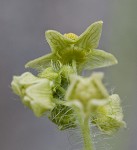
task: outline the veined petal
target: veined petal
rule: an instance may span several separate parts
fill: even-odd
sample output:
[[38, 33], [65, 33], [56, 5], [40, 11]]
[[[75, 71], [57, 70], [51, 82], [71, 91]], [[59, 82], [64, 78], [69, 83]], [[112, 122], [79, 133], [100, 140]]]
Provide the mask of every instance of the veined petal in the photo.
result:
[[40, 71], [45, 69], [46, 67], [50, 66], [51, 60], [56, 60], [57, 59], [57, 55], [56, 57], [55, 55], [51, 53], [52, 54], [43, 55], [45, 56], [40, 57], [28, 62], [25, 66], [26, 68], [30, 67], [28, 68], [32, 68]]
[[19, 84], [19, 80], [17, 76], [14, 76], [12, 82], [11, 83], [11, 87], [14, 93], [18, 95], [21, 95], [20, 85]]
[[45, 79], [39, 78], [35, 76], [29, 72], [27, 72], [19, 76], [14, 76], [13, 80], [11, 84], [11, 86], [13, 90], [21, 99], [24, 105], [32, 109], [36, 116], [41, 116], [48, 110], [52, 110], [55, 104], [54, 105], [53, 99], [51, 83], [48, 79]]
[[29, 85], [34, 84], [40, 81], [39, 80], [36, 76], [35, 76], [29, 72], [26, 72], [24, 73], [20, 76], [18, 77], [19, 83], [20, 85], [24, 86], [27, 85], [25, 86]]
[[33, 110], [35, 114], [35, 115], [39, 117], [40, 116], [48, 110], [49, 110], [53, 109], [55, 104], [52, 101], [52, 92], [50, 84], [50, 81], [45, 79], [42, 80], [41, 78], [41, 81], [39, 83], [29, 87], [28, 89], [27, 87], [26, 94], [26, 95], [32, 99], [32, 101], [30, 101], [32, 111]]
[[92, 69], [104, 67], [113, 65], [118, 63], [116, 58], [111, 54], [102, 50], [93, 49], [89, 54], [88, 52], [87, 59], [87, 60], [84, 67], [86, 69], [90, 69], [88, 70]]
[[52, 93], [50, 83], [50, 81], [46, 79], [41, 79], [38, 81], [40, 82], [31, 86], [26, 89], [26, 94], [33, 99], [39, 100], [39, 99], [43, 100], [47, 98], [52, 97]]
[[77, 40], [76, 43], [77, 46], [84, 49], [94, 49], [98, 47], [98, 45], [100, 38], [102, 30], [102, 26], [103, 22], [101, 21], [97, 21], [99, 22], [96, 22], [90, 25], [85, 31], [85, 32], [82, 33]]
[[62, 51], [62, 50], [68, 48], [66, 47], [70, 47], [71, 44], [75, 42], [75, 41], [70, 39], [66, 37], [60, 33], [54, 30], [49, 30], [45, 32], [46, 39], [50, 46], [53, 52]]
[[14, 76], [12, 82], [11, 81], [11, 86], [14, 92], [15, 93], [20, 96], [22, 96], [23, 95], [22, 90], [23, 89], [32, 84], [36, 84], [34, 83], [38, 82], [39, 79], [29, 72], [26, 72], [24, 73], [20, 76]]

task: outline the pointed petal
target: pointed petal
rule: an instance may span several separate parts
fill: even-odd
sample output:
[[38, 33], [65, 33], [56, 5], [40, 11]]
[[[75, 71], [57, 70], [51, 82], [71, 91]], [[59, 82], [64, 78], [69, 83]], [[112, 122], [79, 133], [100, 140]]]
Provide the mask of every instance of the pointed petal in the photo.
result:
[[43, 70], [48, 66], [50, 66], [51, 60], [56, 60], [57, 59], [57, 55], [56, 58], [54, 54], [48, 54], [46, 55], [45, 55], [41, 57], [40, 57], [28, 62], [25, 66], [27, 68], [31, 68], [41, 71], [39, 70]]
[[95, 50], [91, 50], [90, 54], [89, 52], [87, 56], [87, 62], [86, 60], [85, 67], [83, 68], [88, 69], [90, 70], [91, 69], [104, 67], [116, 64], [118, 63], [116, 58], [111, 54], [102, 50], [98, 50], [94, 49]]
[[65, 36], [56, 31], [52, 30], [48, 30], [45, 34], [47, 42], [48, 42], [53, 52], [56, 52], [61, 51], [67, 47], [69, 47], [73, 42], [74, 44], [74, 41], [65, 37]]
[[77, 44], [75, 44], [79, 47], [86, 49], [94, 49], [98, 47], [98, 45], [100, 38], [102, 30], [102, 26], [103, 22], [101, 21], [97, 21], [99, 22], [96, 22], [90, 25], [85, 31], [85, 32], [82, 33], [77, 40]]

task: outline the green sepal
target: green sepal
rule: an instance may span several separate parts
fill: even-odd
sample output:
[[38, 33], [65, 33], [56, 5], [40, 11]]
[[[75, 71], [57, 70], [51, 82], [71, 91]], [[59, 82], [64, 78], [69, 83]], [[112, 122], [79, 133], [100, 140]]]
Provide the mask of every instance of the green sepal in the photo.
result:
[[45, 32], [46, 39], [49, 44], [51, 48], [52, 52], [56, 52], [57, 54], [58, 51], [62, 51], [63, 50], [67, 48], [65, 47], [70, 47], [73, 42], [74, 44], [74, 41], [65, 37], [65, 36], [58, 32], [54, 30], [49, 30]]
[[102, 50], [94, 49], [89, 52], [91, 53], [88, 53], [85, 65], [84, 64], [84, 68], [89, 70], [92, 69], [104, 67], [110, 66], [118, 63], [117, 59], [111, 54]]
[[99, 22], [96, 22], [92, 24], [80, 35], [76, 41], [76, 46], [87, 50], [94, 49], [98, 47], [99, 42], [102, 30], [102, 26], [103, 22], [101, 21], [97, 21]]
[[27, 68], [31, 68], [35, 69], [39, 71], [43, 71], [44, 70], [48, 67], [50, 66], [52, 60], [58, 61], [57, 60], [57, 59], [56, 55], [52, 54], [52, 53], [45, 55], [30, 61], [24, 66]]

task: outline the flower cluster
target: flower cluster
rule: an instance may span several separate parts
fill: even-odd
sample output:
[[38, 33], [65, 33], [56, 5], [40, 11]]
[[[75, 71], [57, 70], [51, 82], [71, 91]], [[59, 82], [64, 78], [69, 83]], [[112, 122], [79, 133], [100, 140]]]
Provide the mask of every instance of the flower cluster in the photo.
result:
[[102, 81], [103, 77], [103, 73], [93, 73], [90, 77], [86, 78], [81, 76], [80, 75], [84, 69], [93, 69], [113, 65], [117, 63], [116, 58], [111, 54], [102, 50], [97, 49], [102, 29], [102, 21], [98, 21], [89, 26], [80, 36], [78, 36], [72, 33], [64, 34], [64, 35], [56, 31], [50, 30], [45, 33], [47, 42], [48, 42], [51, 48], [51, 53], [31, 61], [26, 64], [26, 66], [37, 70], [38, 72], [37, 76], [32, 75], [29, 71], [19, 76], [14, 76], [11, 85], [14, 92], [16, 94], [20, 97], [24, 105], [28, 107], [33, 111], [35, 115], [39, 117], [45, 115], [48, 111], [48, 116], [51, 121], [58, 125], [59, 129], [63, 130], [70, 128], [74, 128], [78, 126], [78, 116], [88, 117], [90, 122], [95, 125], [103, 132], [110, 134], [112, 133], [121, 127], [125, 127], [125, 123], [123, 120], [123, 116], [122, 109], [120, 105], [120, 99], [117, 94], [109, 95], [109, 94]]
[[75, 76], [72, 77], [71, 82], [66, 94], [66, 99], [68, 102], [67, 104], [70, 106], [77, 108], [78, 110], [82, 112], [83, 116], [89, 114], [91, 119], [91, 123], [95, 125], [102, 131], [108, 134], [110, 134], [112, 133], [121, 127], [125, 127], [126, 125], [124, 121], [123, 120], [123, 116], [122, 109], [120, 105], [120, 99], [118, 95], [117, 94], [109, 95], [106, 88], [105, 87], [102, 82], [103, 76], [103, 74], [101, 73], [93, 73], [90, 78], [85, 78], [78, 76], [79, 77]]

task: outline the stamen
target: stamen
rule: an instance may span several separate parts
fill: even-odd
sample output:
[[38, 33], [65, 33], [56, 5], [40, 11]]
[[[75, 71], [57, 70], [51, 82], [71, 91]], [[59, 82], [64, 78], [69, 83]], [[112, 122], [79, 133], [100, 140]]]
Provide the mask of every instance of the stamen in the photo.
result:
[[78, 38], [78, 36], [76, 34], [72, 33], [66, 33], [68, 34], [64, 34], [64, 36], [70, 39], [74, 40]]

